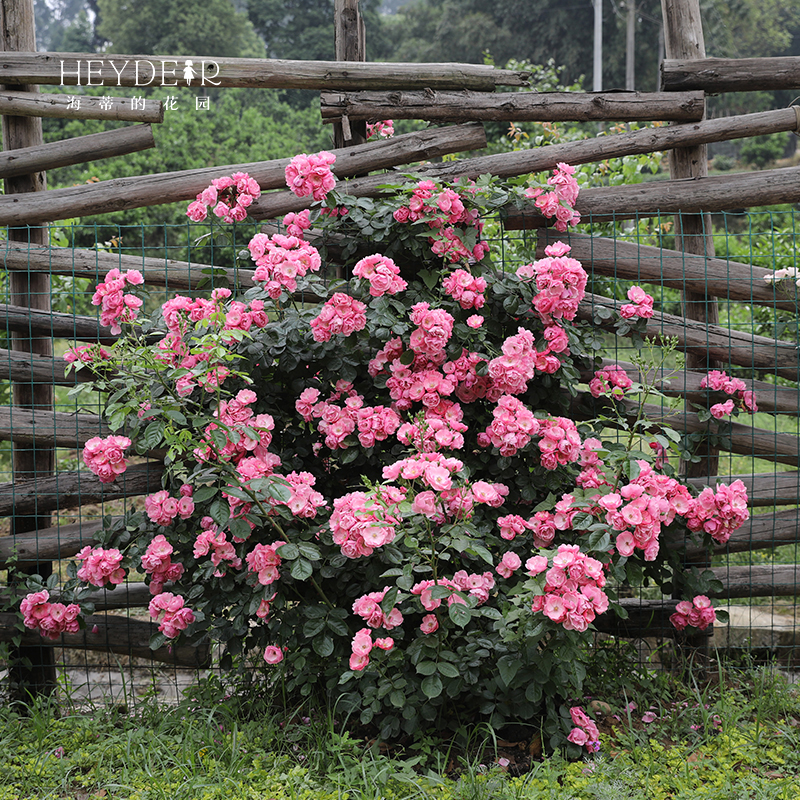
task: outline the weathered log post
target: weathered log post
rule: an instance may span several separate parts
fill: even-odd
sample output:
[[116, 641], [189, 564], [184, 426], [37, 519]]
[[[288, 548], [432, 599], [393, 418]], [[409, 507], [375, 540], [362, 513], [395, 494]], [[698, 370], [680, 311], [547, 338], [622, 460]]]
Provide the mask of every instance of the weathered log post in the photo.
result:
[[[348, 62], [366, 62], [365, 27], [359, 9], [359, 0], [335, 0], [335, 57], [337, 61]], [[338, 123], [334, 124], [334, 147], [341, 148], [348, 144], [358, 144], [366, 141], [366, 123], [362, 122], [352, 125], [347, 116], [343, 115]]]
[[[699, 59], [706, 57], [699, 0], [662, 0], [665, 40], [665, 54], [667, 58]], [[675, 218], [676, 249], [710, 258], [715, 256], [710, 213], [678, 214]], [[698, 145], [693, 147], [677, 148], [669, 152], [670, 175], [673, 179], [684, 178], [708, 177], [707, 145]], [[685, 291], [683, 295], [683, 315], [689, 320], [696, 320], [709, 325], [718, 323], [718, 306], [716, 300], [704, 293]], [[695, 463], [687, 462], [681, 465], [687, 477], [709, 476], [717, 473], [719, 461], [718, 450], [703, 443], [700, 452], [701, 460]], [[707, 662], [709, 640], [711, 635], [710, 628], [708, 633], [685, 636], [687, 648]], [[686, 369], [708, 370], [718, 365], [706, 356], [686, 352]], [[709, 564], [693, 561], [695, 565], [702, 567]]]
[[[24, 644], [12, 650], [11, 663], [12, 692], [17, 698], [26, 699], [31, 695], [52, 693], [56, 685], [56, 674], [52, 648], [37, 644]], [[0, 0], [0, 33], [3, 51], [36, 51], [33, 0]], [[50, 282], [48, 274], [41, 272], [16, 272], [9, 276], [12, 304], [45, 311], [50, 309]], [[52, 475], [54, 467], [54, 450], [50, 447], [40, 447], [33, 444], [21, 445], [13, 443], [13, 480], [42, 478]], [[4, 150], [12, 150], [43, 145], [41, 118], [4, 116], [2, 125]], [[52, 411], [54, 394], [52, 384], [12, 383], [12, 395], [14, 407]], [[46, 336], [34, 336], [32, 332], [11, 334], [12, 349], [42, 356], [52, 356], [52, 339]], [[44, 191], [46, 187], [45, 173], [34, 173], [5, 179], [5, 195]], [[50, 515], [35, 507], [29, 515], [13, 514], [11, 530], [13, 535], [50, 526]], [[43, 246], [49, 239], [45, 228], [22, 226], [8, 231], [8, 240]], [[51, 574], [52, 565], [48, 562], [36, 565], [32, 570], [44, 576]], [[9, 571], [9, 583], [21, 581], [28, 570]], [[28, 85], [15, 88], [32, 93], [38, 92], [37, 86]]]

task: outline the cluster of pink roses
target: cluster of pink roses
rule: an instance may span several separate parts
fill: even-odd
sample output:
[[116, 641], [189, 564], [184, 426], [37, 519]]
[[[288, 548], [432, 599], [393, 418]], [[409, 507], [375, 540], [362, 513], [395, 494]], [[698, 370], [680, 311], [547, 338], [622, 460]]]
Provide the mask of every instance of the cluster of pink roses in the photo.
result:
[[258, 582], [265, 586], [269, 585], [280, 577], [278, 568], [282, 562], [281, 557], [277, 554], [277, 549], [287, 542], [280, 540], [269, 545], [257, 544], [246, 556], [248, 570], [256, 573]]
[[212, 180], [211, 184], [197, 196], [195, 201], [189, 204], [186, 214], [192, 220], [198, 222], [206, 219], [209, 208], [213, 208], [213, 213], [227, 223], [240, 222], [246, 218], [250, 205], [260, 196], [261, 192], [258, 182], [247, 173], [237, 172], [232, 175]]
[[297, 277], [303, 277], [309, 272], [317, 272], [321, 265], [321, 257], [317, 249], [298, 236], [277, 234], [271, 236], [261, 233], [256, 233], [247, 245], [255, 265], [254, 280], [264, 284], [264, 289], [273, 300], [278, 299], [284, 291], [293, 292], [297, 289]]
[[640, 286], [633, 286], [627, 292], [627, 296], [631, 303], [622, 305], [619, 310], [620, 316], [625, 319], [631, 319], [635, 317], [650, 319], [653, 315], [653, 310], [654, 298], [648, 294]]
[[539, 440], [538, 445], [541, 452], [540, 462], [545, 469], [552, 470], [556, 469], [558, 465], [564, 465], [578, 461], [581, 453], [581, 441], [575, 423], [565, 417], [554, 417], [540, 420]]
[[497, 448], [502, 456], [513, 456], [530, 442], [531, 438], [539, 433], [540, 426], [539, 421], [534, 417], [533, 412], [517, 399], [509, 395], [503, 395], [499, 399], [497, 404], [493, 410], [494, 419], [486, 431], [478, 435], [478, 445], [485, 447], [492, 445]]
[[111, 483], [120, 475], [124, 473], [127, 467], [124, 452], [132, 443], [129, 437], [114, 435], [103, 438], [94, 436], [85, 443], [83, 451], [83, 459], [90, 471], [96, 475], [102, 483]]
[[369, 139], [376, 136], [383, 138], [391, 138], [394, 134], [394, 129], [393, 120], [388, 119], [374, 122], [375, 123], [367, 123], [366, 127], [368, 140]]
[[150, 592], [154, 595], [161, 593], [164, 585], [168, 581], [176, 581], [183, 575], [184, 567], [181, 562], [172, 562], [172, 556], [174, 549], [162, 533], [153, 538], [146, 548], [146, 552], [141, 558], [142, 567], [146, 574], [150, 576]]
[[220, 578], [224, 573], [220, 568], [223, 562], [227, 562], [231, 567], [237, 569], [241, 567], [242, 561], [237, 555], [233, 544], [227, 541], [226, 533], [215, 525], [211, 517], [205, 515], [200, 522], [201, 532], [197, 535], [193, 548], [194, 559], [210, 554], [212, 563], [216, 569], [215, 576]]
[[411, 594], [419, 597], [422, 607], [427, 611], [434, 611], [440, 607], [442, 602], [442, 598], [433, 596], [433, 590], [437, 587], [444, 587], [450, 590], [447, 600], [448, 606], [458, 603], [465, 604], [465, 600], [460, 594], [465, 594], [475, 598], [478, 606], [487, 602], [495, 585], [495, 579], [491, 572], [477, 573], [468, 573], [464, 570], [458, 570], [451, 579], [441, 577], [436, 580], [424, 580], [414, 585], [411, 590]]
[[171, 496], [167, 490], [161, 490], [145, 498], [145, 509], [149, 518], [158, 525], [166, 527], [178, 516], [185, 521], [194, 513], [195, 505], [192, 498], [193, 488], [190, 484], [184, 484], [179, 488], [180, 496], [176, 498]]
[[576, 226], [580, 221], [580, 214], [573, 209], [579, 193], [579, 187], [574, 177], [575, 167], [562, 162], [557, 164], [552, 176], [547, 180], [547, 184], [554, 188], [549, 193], [538, 187], [525, 190], [525, 196], [531, 199], [535, 199], [534, 203], [545, 217], [556, 219], [555, 226], [558, 231], [565, 232], [568, 226]]
[[716, 620], [716, 613], [708, 597], [703, 595], [693, 597], [693, 601], [683, 600], [676, 605], [676, 611], [669, 618], [673, 626], [678, 630], [683, 630], [688, 626], [696, 627], [700, 630], [704, 630]]
[[380, 297], [387, 294], [392, 295], [399, 293], [407, 288], [407, 282], [400, 277], [400, 270], [392, 259], [378, 254], [365, 257], [357, 262], [353, 269], [353, 274], [357, 277], [368, 281], [370, 286], [370, 295], [374, 297]]
[[516, 273], [521, 280], [535, 279], [537, 293], [533, 299], [533, 306], [545, 325], [551, 325], [558, 319], [573, 320], [576, 316], [579, 305], [584, 296], [588, 277], [580, 262], [567, 256], [572, 247], [562, 242], [556, 242], [544, 248], [546, 257], [519, 268]]
[[422, 415], [417, 414], [412, 421], [403, 423], [397, 431], [397, 439], [407, 445], [412, 446], [421, 452], [433, 452], [442, 449], [456, 450], [465, 447], [463, 433], [469, 429], [463, 422], [463, 410], [459, 404], [444, 399], [436, 407], [430, 408], [426, 407]]
[[22, 601], [20, 608], [23, 618], [23, 623], [27, 628], [40, 631], [41, 636], [55, 641], [64, 633], [76, 633], [80, 629], [78, 618], [80, 611], [80, 607], [74, 603], [67, 605], [57, 602], [53, 603], [49, 602], [49, 593], [46, 589], [28, 594]]
[[741, 480], [737, 480], [729, 485], [717, 484], [716, 492], [709, 487], [704, 488], [692, 502], [686, 516], [688, 529], [692, 531], [702, 531], [709, 534], [718, 544], [725, 544], [733, 531], [739, 528], [750, 517], [747, 505], [747, 494], [745, 485]]
[[[355, 391], [351, 384], [345, 381], [338, 381], [333, 392], [326, 401], [320, 401], [320, 393], [318, 389], [308, 388], [303, 391], [295, 405], [297, 412], [308, 422], [319, 419], [318, 429], [325, 438], [325, 446], [332, 450], [344, 449], [348, 446], [345, 442], [348, 436], [356, 431], [360, 444], [364, 447], [373, 447], [376, 442], [384, 440], [396, 432], [401, 422], [397, 413], [392, 409], [384, 406], [370, 407], [364, 406], [364, 398]], [[336, 405], [342, 395], [346, 395], [343, 405]]]
[[296, 237], [302, 239], [306, 231], [312, 227], [309, 209], [304, 209], [298, 212], [290, 212], [285, 215], [282, 221], [288, 236]]
[[412, 306], [410, 316], [411, 322], [418, 326], [410, 335], [409, 346], [415, 353], [434, 359], [441, 357], [453, 332], [454, 318], [449, 313], [442, 309], [431, 309], [429, 303], [421, 302]]
[[184, 598], [168, 592], [163, 592], [154, 597], [149, 604], [148, 610], [151, 618], [159, 622], [158, 629], [168, 638], [175, 638], [195, 620], [195, 615], [193, 611], [184, 605]]
[[724, 371], [712, 370], [701, 380], [700, 388], [706, 388], [733, 396], [723, 403], [713, 404], [709, 411], [716, 419], [720, 419], [731, 414], [735, 406], [735, 400], [741, 404], [741, 409], [751, 413], [756, 413], [758, 409], [754, 392], [748, 390], [745, 382], [740, 379], [729, 377]]
[[599, 736], [599, 731], [594, 721], [585, 713], [581, 707], [573, 707], [569, 709], [572, 721], [575, 726], [570, 732], [567, 738], [571, 742], [579, 746], [584, 746], [590, 752], [596, 752], [600, 749]]
[[387, 615], [380, 607], [390, 587], [386, 586], [382, 591], [372, 592], [359, 597], [353, 604], [353, 613], [359, 616], [372, 628], [384, 627], [387, 631], [402, 625], [403, 617], [399, 609], [393, 607]]
[[372, 555], [374, 548], [383, 546], [393, 541], [396, 535], [396, 529], [400, 522], [400, 515], [394, 508], [405, 499], [405, 491], [388, 485], [368, 494], [360, 491], [350, 493], [334, 500], [334, 510], [329, 521], [333, 542], [339, 546], [346, 557], [353, 558]]
[[[269, 458], [268, 448], [271, 442], [274, 423], [272, 416], [266, 413], [256, 414], [251, 406], [257, 401], [257, 394], [251, 389], [242, 389], [231, 400], [222, 400], [214, 413], [220, 424], [210, 423], [204, 431], [204, 439], [207, 444], [195, 450], [195, 455], [199, 461], [205, 462], [212, 458], [214, 453], [211, 436], [215, 430], [220, 430], [225, 434], [226, 442], [216, 455], [237, 465], [241, 459], [253, 456], [263, 460]], [[258, 438], [252, 438], [251, 433], [257, 434]]]
[[509, 541], [528, 530], [532, 531], [534, 547], [546, 548], [553, 542], [556, 530], [568, 530], [577, 511], [571, 507], [575, 497], [570, 494], [564, 494], [556, 504], [553, 512], [544, 510], [536, 512], [527, 520], [518, 515], [513, 514], [498, 518], [501, 538]]
[[252, 300], [248, 304], [238, 301], [231, 302], [226, 309], [225, 302], [232, 295], [228, 288], [217, 288], [212, 291], [210, 298], [199, 298], [193, 299], [179, 295], [165, 302], [161, 310], [168, 332], [158, 343], [159, 354], [155, 357], [161, 362], [186, 370], [176, 381], [176, 392], [183, 397], [189, 396], [198, 385], [210, 393], [215, 391], [232, 372], [220, 359], [212, 359], [213, 346], [191, 348], [185, 338], [192, 327], [210, 322], [221, 330], [224, 336], [226, 331], [239, 330], [248, 331], [254, 326], [261, 328], [266, 326], [268, 319], [262, 300]]
[[326, 301], [317, 317], [310, 322], [313, 339], [318, 342], [329, 341], [333, 335], [349, 336], [356, 331], [362, 330], [366, 325], [366, 305], [345, 293], [336, 292]]
[[473, 308], [477, 310], [483, 307], [485, 303], [485, 292], [487, 285], [485, 278], [473, 276], [470, 272], [463, 269], [458, 269], [445, 277], [442, 283], [444, 290], [459, 303], [462, 309], [467, 310]]
[[301, 198], [311, 195], [314, 201], [321, 201], [334, 188], [336, 180], [330, 169], [336, 159], [335, 155], [325, 150], [312, 155], [300, 154], [291, 159], [285, 170], [286, 184], [293, 193]]
[[100, 361], [106, 361], [110, 359], [111, 355], [107, 349], [98, 344], [86, 344], [84, 345], [79, 345], [73, 348], [68, 348], [65, 352], [64, 357], [64, 361], [70, 364], [77, 362], [81, 364], [95, 364]]
[[143, 275], [137, 270], [128, 270], [122, 274], [118, 268], [113, 268], [106, 275], [104, 281], [97, 286], [92, 298], [92, 304], [101, 306], [100, 325], [111, 327], [111, 333], [115, 335], [121, 333], [121, 323], [132, 323], [136, 318], [143, 302], [138, 296], [123, 293], [126, 286], [143, 285]]
[[622, 397], [628, 389], [632, 386], [632, 382], [630, 378], [623, 368], [617, 365], [610, 365], [595, 371], [594, 376], [589, 383], [589, 390], [593, 397], [597, 398], [604, 394], [609, 394], [613, 397], [618, 398]]
[[377, 638], [373, 643], [372, 636], [372, 632], [370, 628], [363, 628], [357, 632], [353, 638], [351, 645], [352, 652], [349, 662], [350, 669], [356, 671], [362, 671], [369, 663], [369, 655], [376, 646], [381, 649], [386, 650], [391, 650], [394, 645], [394, 640], [390, 637]]
[[645, 560], [653, 561], [659, 552], [659, 535], [662, 527], [670, 524], [676, 515], [686, 515], [693, 502], [688, 490], [673, 478], [655, 472], [647, 461], [639, 460], [637, 464], [640, 470], [639, 475], [629, 483], [612, 492], [597, 499], [598, 507], [605, 512], [605, 519], [614, 530], [619, 531], [616, 538], [616, 550], [623, 556], [631, 556], [636, 548], [643, 550]]
[[102, 587], [109, 583], [116, 586], [125, 580], [125, 570], [120, 566], [124, 555], [117, 549], [104, 549], [100, 547], [93, 548], [87, 545], [77, 553], [76, 560], [83, 562], [77, 573], [78, 579], [98, 587]]
[[466, 260], [480, 261], [490, 250], [487, 242], [480, 240], [470, 249], [464, 244], [463, 234], [464, 228], [473, 228], [479, 237], [483, 229], [483, 223], [479, 218], [476, 210], [467, 210], [460, 195], [450, 188], [442, 189], [432, 180], [422, 180], [413, 190], [407, 206], [400, 206], [393, 214], [395, 220], [400, 223], [425, 221], [433, 233], [429, 240], [435, 254], [451, 262]]
[[608, 608], [608, 597], [602, 590], [606, 582], [602, 563], [582, 553], [577, 545], [560, 545], [549, 569], [546, 556], [534, 556], [525, 564], [529, 574], [534, 576], [546, 571], [544, 593], [535, 598], [531, 608], [534, 613], [541, 612], [552, 621], [563, 625], [566, 630], [585, 631], [598, 614], [604, 613]]

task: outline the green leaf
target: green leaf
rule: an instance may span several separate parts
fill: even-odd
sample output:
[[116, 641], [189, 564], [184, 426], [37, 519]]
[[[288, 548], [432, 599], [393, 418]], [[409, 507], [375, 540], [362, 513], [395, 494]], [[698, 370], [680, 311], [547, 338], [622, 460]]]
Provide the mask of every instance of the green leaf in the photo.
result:
[[219, 490], [217, 487], [209, 486], [202, 486], [194, 491], [192, 498], [196, 504], [202, 503], [209, 500], [217, 494]]
[[300, 542], [297, 546], [302, 556], [312, 561], [317, 561], [321, 559], [321, 554], [319, 548], [314, 544], [306, 542]]
[[458, 678], [460, 674], [456, 666], [448, 662], [439, 662], [437, 665], [438, 672], [445, 677], [453, 679]]
[[390, 702], [394, 707], [399, 708], [403, 708], [406, 702], [405, 694], [401, 691], [396, 689], [390, 693], [389, 698]]
[[344, 621], [335, 617], [330, 617], [327, 621], [327, 627], [335, 634], [339, 636], [346, 637], [350, 635], [350, 633]]
[[290, 542], [280, 546], [276, 549], [276, 553], [283, 559], [288, 560], [296, 560], [300, 555], [299, 547], [295, 544]]
[[315, 637], [312, 641], [313, 648], [318, 655], [325, 658], [332, 654], [334, 647], [333, 641], [328, 635], [323, 634]]
[[310, 562], [302, 558], [299, 558], [293, 562], [290, 571], [290, 575], [295, 579], [299, 581], [304, 581], [312, 575], [313, 569]]
[[506, 655], [498, 659], [497, 666], [501, 678], [506, 687], [510, 688], [513, 680], [523, 663], [516, 656]]
[[169, 409], [164, 412], [167, 417], [172, 420], [176, 422], [180, 425], [187, 425], [188, 423], [187, 419], [185, 415], [179, 411], [173, 409]]
[[147, 426], [143, 434], [143, 440], [148, 448], [149, 449], [155, 449], [162, 442], [164, 429], [164, 423], [161, 421], [154, 421]]
[[487, 563], [491, 565], [494, 565], [494, 560], [489, 550], [484, 546], [476, 542], [472, 542], [467, 550], [467, 552], [478, 556]]
[[252, 531], [246, 520], [242, 519], [235, 519], [230, 521], [229, 530], [233, 537], [244, 539], [248, 539]]
[[416, 670], [418, 674], [426, 675], [431, 675], [435, 673], [437, 669], [436, 663], [432, 661], [423, 661], [416, 665]]
[[324, 618], [318, 618], [314, 619], [311, 619], [306, 622], [303, 627], [303, 635], [308, 638], [312, 638], [322, 631], [326, 626]]
[[455, 602], [448, 607], [448, 614], [452, 622], [462, 628], [466, 626], [471, 621], [471, 610], [465, 605], [459, 602]]
[[423, 692], [427, 697], [432, 699], [437, 697], [441, 694], [443, 687], [441, 679], [438, 675], [430, 675], [423, 680], [421, 684], [421, 688]]
[[217, 498], [211, 505], [209, 509], [209, 514], [217, 525], [222, 528], [226, 526], [230, 517], [230, 510], [227, 502], [219, 498]]

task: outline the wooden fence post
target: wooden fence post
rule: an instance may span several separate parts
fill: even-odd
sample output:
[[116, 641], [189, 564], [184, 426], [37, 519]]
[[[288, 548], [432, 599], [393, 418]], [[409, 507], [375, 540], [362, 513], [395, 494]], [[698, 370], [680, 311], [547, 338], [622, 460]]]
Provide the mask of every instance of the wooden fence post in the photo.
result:
[[[698, 59], [706, 57], [699, 0], [661, 0], [664, 28], [666, 58]], [[675, 216], [676, 250], [711, 258], [715, 256], [710, 213], [680, 214]], [[674, 179], [708, 177], [707, 145], [703, 144], [690, 147], [676, 148], [669, 152], [670, 177]], [[682, 299], [683, 317], [710, 325], [719, 323], [718, 306], [716, 299], [703, 293], [685, 291]], [[704, 443], [700, 445], [700, 462], [682, 464], [682, 470], [687, 477], [711, 476], [718, 472], [719, 457], [717, 449]], [[709, 632], [686, 636], [684, 640], [688, 650], [700, 656], [703, 662], [707, 661], [711, 631], [709, 627]], [[705, 355], [686, 352], [685, 369], [706, 371], [718, 366]], [[699, 567], [709, 566], [710, 562], [694, 563]]]
[[[359, 0], [335, 0], [335, 57], [337, 61], [366, 62], [365, 27], [359, 9]], [[347, 145], [366, 142], [366, 122], [361, 122], [351, 125], [347, 116], [343, 115], [340, 122], [334, 123], [334, 148], [341, 148]]]
[[[13, 691], [23, 700], [30, 695], [52, 693], [56, 684], [56, 674], [52, 648], [40, 645], [22, 645], [12, 653], [11, 675]], [[3, 51], [36, 51], [33, 0], [0, 0], [0, 26]], [[22, 272], [9, 275], [11, 300], [13, 304], [47, 311], [50, 307], [50, 280], [48, 274], [41, 272]], [[54, 472], [54, 449], [21, 445], [13, 445], [13, 479], [48, 477]], [[4, 149], [9, 150], [42, 145], [43, 141], [41, 118], [4, 116], [2, 125]], [[12, 383], [12, 395], [14, 407], [42, 410], [53, 410], [53, 385]], [[11, 349], [37, 355], [52, 356], [52, 340], [48, 337], [13, 332]], [[5, 179], [5, 194], [13, 194], [46, 190], [46, 180], [44, 172]], [[12, 520], [12, 534], [49, 527], [50, 513], [37, 514], [35, 510], [30, 516], [13, 515]], [[20, 227], [8, 231], [8, 240], [37, 245], [48, 244], [47, 228]], [[52, 572], [52, 564], [38, 564], [33, 571], [45, 577]], [[38, 92], [38, 86], [16, 87], [31, 92]], [[27, 570], [16, 572], [16, 580], [22, 579]], [[10, 572], [9, 583], [15, 582]]]

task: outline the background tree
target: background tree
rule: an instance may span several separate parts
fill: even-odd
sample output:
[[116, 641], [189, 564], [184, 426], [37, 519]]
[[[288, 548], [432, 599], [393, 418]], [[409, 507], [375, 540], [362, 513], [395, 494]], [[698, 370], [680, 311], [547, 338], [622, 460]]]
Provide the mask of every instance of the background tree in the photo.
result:
[[247, 16], [236, 11], [230, 0], [205, 0], [199, 3], [194, 0], [172, 0], [166, 4], [158, 0], [97, 0], [100, 14], [97, 30], [110, 44], [110, 52], [142, 54], [168, 54], [228, 57], [264, 57], [264, 48]]

